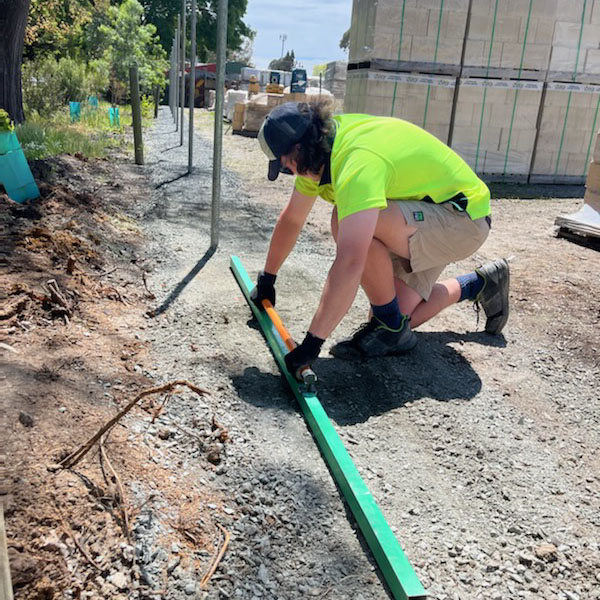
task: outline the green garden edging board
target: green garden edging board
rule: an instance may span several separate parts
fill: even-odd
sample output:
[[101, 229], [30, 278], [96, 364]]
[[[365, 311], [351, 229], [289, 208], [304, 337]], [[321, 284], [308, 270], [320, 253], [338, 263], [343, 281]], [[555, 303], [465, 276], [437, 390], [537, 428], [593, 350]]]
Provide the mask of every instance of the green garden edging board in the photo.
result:
[[393, 596], [397, 600], [418, 600], [426, 598], [426, 592], [353, 462], [315, 393], [311, 391], [305, 391], [286, 369], [284, 357], [287, 352], [285, 345], [267, 314], [258, 310], [249, 297], [254, 285], [237, 256], [231, 256], [230, 268], [259, 324], [282, 373], [288, 382], [299, 403], [306, 420], [332, 474], [352, 512]]

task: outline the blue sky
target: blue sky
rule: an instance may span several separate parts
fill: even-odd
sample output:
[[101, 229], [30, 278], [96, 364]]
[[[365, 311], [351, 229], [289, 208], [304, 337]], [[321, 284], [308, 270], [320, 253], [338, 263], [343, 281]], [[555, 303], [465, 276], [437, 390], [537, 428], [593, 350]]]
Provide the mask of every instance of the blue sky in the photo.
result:
[[272, 59], [280, 57], [282, 45], [280, 38], [281, 33], [287, 35], [283, 52], [294, 49], [297, 61], [301, 63], [310, 75], [314, 65], [335, 60], [344, 60], [348, 57], [339, 47], [339, 42], [343, 34], [350, 26], [353, 0], [297, 0], [293, 2], [289, 0], [248, 0], [248, 6], [244, 21], [257, 32], [254, 42], [253, 61], [257, 68], [266, 68]]

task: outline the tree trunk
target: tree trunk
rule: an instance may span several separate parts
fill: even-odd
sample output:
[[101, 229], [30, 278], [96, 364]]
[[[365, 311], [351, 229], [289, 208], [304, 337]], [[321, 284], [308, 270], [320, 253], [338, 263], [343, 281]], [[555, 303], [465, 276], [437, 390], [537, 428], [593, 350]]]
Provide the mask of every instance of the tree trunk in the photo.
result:
[[0, 0], [0, 107], [6, 110], [12, 120], [19, 124], [24, 121], [22, 94], [21, 65], [23, 52], [25, 31], [30, 4], [30, 0]]

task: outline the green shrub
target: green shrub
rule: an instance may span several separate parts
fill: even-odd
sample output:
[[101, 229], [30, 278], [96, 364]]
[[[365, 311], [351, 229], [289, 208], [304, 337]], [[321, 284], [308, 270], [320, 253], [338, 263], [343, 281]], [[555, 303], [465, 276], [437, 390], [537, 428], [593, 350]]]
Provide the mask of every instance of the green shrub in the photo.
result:
[[106, 156], [110, 148], [117, 147], [123, 143], [122, 136], [109, 131], [107, 109], [95, 111], [85, 111], [81, 123], [71, 124], [67, 111], [57, 113], [51, 117], [43, 117], [36, 115], [32, 115], [23, 123], [17, 126], [17, 134], [26, 157], [30, 160], [40, 159], [63, 154], [80, 154], [89, 158]]
[[148, 95], [141, 95], [141, 113], [143, 118], [153, 118], [154, 114], [154, 101], [152, 97]]
[[70, 101], [84, 101], [91, 95], [97, 95], [105, 91], [108, 86], [107, 66], [102, 60], [91, 61], [89, 64], [69, 58], [62, 58], [58, 61], [52, 57], [47, 57], [24, 62], [22, 71], [24, 107], [27, 114], [37, 113], [44, 116], [48, 116], [60, 106], [66, 105]]
[[12, 123], [8, 114], [4, 109], [0, 109], [0, 132], [8, 132], [14, 130], [14, 126]]

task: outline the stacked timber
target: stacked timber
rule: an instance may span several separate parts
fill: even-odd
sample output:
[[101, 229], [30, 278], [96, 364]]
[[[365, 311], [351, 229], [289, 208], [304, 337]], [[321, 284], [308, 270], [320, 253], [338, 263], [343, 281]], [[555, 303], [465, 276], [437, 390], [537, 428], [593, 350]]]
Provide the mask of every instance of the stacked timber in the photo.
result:
[[359, 112], [404, 118], [421, 126], [457, 150], [475, 170], [489, 180], [504, 180], [583, 183], [588, 169], [592, 134], [600, 117], [600, 0], [354, 0], [345, 104], [345, 112]]

